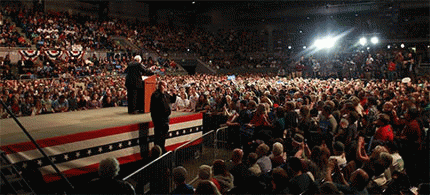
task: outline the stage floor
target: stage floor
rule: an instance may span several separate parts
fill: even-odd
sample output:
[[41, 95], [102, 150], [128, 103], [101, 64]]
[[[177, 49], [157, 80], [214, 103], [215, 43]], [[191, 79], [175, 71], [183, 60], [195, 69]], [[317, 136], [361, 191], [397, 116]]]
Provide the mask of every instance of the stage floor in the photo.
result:
[[[119, 126], [124, 126], [133, 124], [150, 122], [151, 118], [150, 113], [138, 114], [131, 115], [127, 113], [127, 107], [113, 107], [111, 108], [106, 108], [71, 112], [50, 114], [24, 117], [18, 117], [18, 119], [25, 128], [35, 140], [45, 139], [51, 137], [61, 136], [78, 133]], [[19, 143], [25, 140], [30, 141], [12, 118], [0, 120], [0, 144], [1, 146]], [[182, 112], [172, 112], [170, 118], [195, 114], [196, 113]]]

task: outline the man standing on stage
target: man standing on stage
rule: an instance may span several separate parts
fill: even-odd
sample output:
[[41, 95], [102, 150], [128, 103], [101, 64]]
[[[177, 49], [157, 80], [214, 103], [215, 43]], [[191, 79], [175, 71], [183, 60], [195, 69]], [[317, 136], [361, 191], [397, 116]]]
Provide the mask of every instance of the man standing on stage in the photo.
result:
[[136, 114], [140, 111], [138, 110], [143, 110], [143, 100], [139, 102], [139, 99], [142, 99], [144, 95], [144, 86], [142, 78], [142, 75], [152, 75], [153, 73], [149, 71], [144, 69], [143, 65], [141, 63], [142, 59], [141, 56], [137, 55], [138, 56], [135, 56], [133, 61], [129, 64], [126, 70], [127, 74], [126, 78], [125, 85], [127, 89], [128, 111], [129, 114]]
[[170, 103], [175, 102], [176, 98], [175, 94], [170, 95], [166, 92], [167, 90], [167, 83], [164, 81], [159, 81], [157, 90], [152, 94], [151, 99], [150, 108], [151, 116], [154, 126], [154, 134], [155, 140], [153, 144], [158, 145], [162, 148], [163, 152], [166, 152], [165, 145], [165, 141], [167, 137], [169, 129], [169, 117], [171, 113]]

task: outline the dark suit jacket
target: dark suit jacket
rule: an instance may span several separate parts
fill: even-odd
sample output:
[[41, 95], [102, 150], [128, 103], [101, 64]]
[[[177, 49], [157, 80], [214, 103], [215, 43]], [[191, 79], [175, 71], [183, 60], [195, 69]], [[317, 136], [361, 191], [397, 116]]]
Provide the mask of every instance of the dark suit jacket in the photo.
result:
[[168, 104], [175, 102], [176, 98], [176, 95], [170, 96], [167, 92], [165, 93], [161, 93], [161, 91], [157, 89], [151, 96], [150, 110], [152, 119], [154, 121], [164, 122], [168, 122], [168, 117], [170, 116], [171, 112], [170, 105]]
[[128, 66], [126, 70], [127, 73], [125, 85], [127, 88], [128, 89], [136, 89], [143, 88], [144, 86], [141, 76], [144, 75], [150, 75], [154, 74], [147, 70], [145, 70], [141, 64], [133, 61]]

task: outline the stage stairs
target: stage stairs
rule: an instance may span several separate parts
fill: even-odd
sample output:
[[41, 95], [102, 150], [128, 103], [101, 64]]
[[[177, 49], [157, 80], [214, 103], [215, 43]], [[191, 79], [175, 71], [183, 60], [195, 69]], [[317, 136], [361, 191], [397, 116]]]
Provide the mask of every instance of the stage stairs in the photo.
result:
[[0, 194], [36, 194], [28, 184], [27, 182], [16, 168], [10, 161], [7, 157], [5, 152], [4, 151], [0, 151], [0, 165], [1, 179], [0, 184], [1, 182]]

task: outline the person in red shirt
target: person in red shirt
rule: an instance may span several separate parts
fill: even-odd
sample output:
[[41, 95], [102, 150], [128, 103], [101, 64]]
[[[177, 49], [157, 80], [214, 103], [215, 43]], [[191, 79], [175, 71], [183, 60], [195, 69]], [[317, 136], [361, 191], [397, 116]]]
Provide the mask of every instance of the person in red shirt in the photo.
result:
[[247, 124], [249, 128], [254, 128], [254, 132], [253, 135], [254, 139], [258, 139], [262, 140], [267, 141], [271, 138], [272, 132], [271, 134], [272, 127], [271, 123], [272, 124], [269, 120], [268, 113], [268, 109], [266, 106], [267, 103], [259, 103], [257, 107], [256, 111], [251, 120], [249, 124]]
[[400, 138], [402, 140], [406, 143], [409, 149], [418, 150], [422, 149], [421, 148], [422, 140], [422, 130], [417, 120], [415, 119], [419, 116], [418, 109], [415, 107], [410, 107], [405, 114], [406, 122], [404, 127], [401, 133]]
[[375, 122], [377, 129], [374, 135], [374, 140], [376, 141], [378, 141], [376, 140], [385, 142], [389, 141], [393, 141], [394, 136], [392, 127], [390, 124], [390, 119], [389, 115], [385, 114], [380, 114]]
[[423, 131], [419, 124], [417, 120], [419, 113], [418, 109], [414, 106], [410, 106], [407, 110], [405, 114], [406, 123], [400, 135], [400, 139], [402, 144], [401, 154], [404, 158], [405, 164], [405, 168], [407, 172], [410, 179], [411, 185], [417, 185], [419, 182], [419, 178], [422, 178], [422, 168], [429, 168], [422, 166], [421, 161], [424, 152], [428, 154], [428, 153], [422, 150]]
[[388, 80], [392, 81], [392, 80], [396, 79], [396, 75], [395, 77], [396, 71], [396, 64], [392, 61], [394, 60], [390, 60], [388, 64]]

